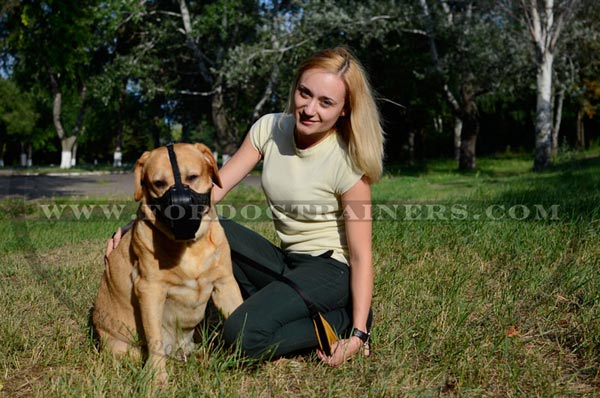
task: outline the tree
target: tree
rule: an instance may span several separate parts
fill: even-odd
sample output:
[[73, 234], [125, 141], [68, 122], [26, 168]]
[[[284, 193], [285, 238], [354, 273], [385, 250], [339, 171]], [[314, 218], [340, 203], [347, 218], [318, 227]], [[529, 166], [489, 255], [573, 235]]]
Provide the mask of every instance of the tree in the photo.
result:
[[[69, 168], [75, 164], [75, 158], [77, 138], [84, 128], [83, 122], [87, 106], [87, 84], [90, 76], [99, 71], [101, 67], [96, 51], [98, 44], [95, 40], [94, 31], [97, 2], [93, 0], [74, 1], [50, 0], [42, 1], [27, 0], [18, 2], [10, 2], [3, 11], [3, 33], [8, 35], [5, 39], [5, 52], [10, 52], [14, 58], [14, 78], [25, 88], [37, 87], [49, 93], [52, 99], [52, 120], [57, 135], [61, 143], [61, 168]], [[64, 109], [67, 104], [70, 109]]]
[[220, 0], [205, 2], [179, 0], [175, 2], [159, 1], [145, 4], [125, 17], [121, 26], [129, 31], [137, 40], [128, 53], [119, 54], [115, 62], [121, 64], [138, 65], [126, 77], [133, 87], [148, 101], [163, 95], [161, 107], [170, 123], [182, 123], [183, 129], [182, 136], [187, 139], [193, 137], [192, 130], [206, 127], [206, 121], [212, 122], [211, 138], [216, 149], [226, 154], [233, 154], [252, 122], [265, 112], [282, 109], [295, 63], [330, 35], [338, 43], [369, 24], [377, 23], [364, 8], [356, 8], [363, 14], [356, 20], [348, 12], [352, 7], [345, 8], [321, 1], [306, 3], [291, 1]]
[[476, 166], [476, 146], [480, 128], [478, 98], [497, 89], [502, 85], [511, 71], [505, 61], [510, 58], [510, 48], [505, 45], [506, 35], [502, 25], [502, 21], [497, 19], [494, 4], [475, 1], [453, 2], [442, 0], [432, 3], [436, 6], [431, 8], [429, 0], [419, 0], [420, 16], [416, 21], [422, 21], [422, 25], [407, 31], [425, 36], [428, 40], [431, 62], [433, 66], [430, 76], [438, 82], [440, 90], [454, 117], [454, 131], [457, 148], [459, 170], [473, 170]]
[[538, 0], [521, 0], [522, 14], [535, 48], [536, 76], [536, 89], [537, 93], [535, 131], [535, 149], [534, 170], [541, 171], [551, 165], [553, 112], [552, 102], [553, 90], [553, 73], [554, 61], [557, 54], [557, 45], [562, 32], [577, 8], [579, 0], [541, 0], [538, 4]]
[[8, 140], [17, 140], [21, 145], [21, 166], [27, 166], [31, 165], [31, 148], [35, 139], [34, 134], [34, 127], [39, 116], [36, 112], [33, 99], [29, 94], [21, 92], [13, 80], [6, 79], [0, 79], [0, 165], [4, 166], [4, 152]]
[[[263, 3], [262, 7], [258, 7], [252, 2], [217, 2], [205, 8], [202, 14], [198, 15], [196, 24], [204, 27], [206, 33], [196, 32], [193, 28], [192, 17], [186, 0], [179, 0], [179, 5], [183, 29], [187, 45], [192, 53], [200, 74], [210, 88], [211, 98], [211, 118], [216, 130], [216, 146], [228, 156], [237, 149], [241, 137], [249, 125], [263, 110], [274, 93], [274, 88], [278, 82], [282, 52], [281, 47], [291, 43], [281, 42], [279, 35], [283, 21], [279, 20], [283, 11], [293, 13], [293, 9], [285, 8], [285, 2]], [[240, 92], [235, 90], [236, 86], [243, 86], [252, 93], [258, 93], [262, 85], [248, 80], [257, 77], [265, 80], [263, 94], [258, 96], [252, 111], [240, 122], [239, 118], [240, 114], [231, 108]], [[212, 38], [211, 43], [214, 49], [202, 48], [201, 43], [206, 43], [206, 34]], [[264, 56], [267, 49], [271, 50], [269, 58]], [[255, 45], [265, 45], [262, 50]], [[248, 53], [249, 48], [253, 49], [252, 53]], [[272, 28], [267, 31], [266, 27]]]
[[[261, 25], [256, 22], [258, 7], [256, 2], [247, 0], [203, 2], [180, 0], [175, 2], [169, 1], [139, 2], [135, 1], [117, 2], [110, 7], [119, 7], [119, 18], [113, 25], [116, 41], [115, 59], [107, 70], [111, 77], [100, 79], [105, 83], [96, 85], [94, 90], [104, 103], [122, 101], [124, 84], [128, 97], [135, 97], [140, 105], [154, 108], [156, 125], [163, 123], [182, 123], [182, 139], [191, 140], [195, 134], [191, 131], [206, 127], [205, 120], [211, 120], [216, 131], [214, 137], [210, 133], [210, 141], [214, 139], [217, 147], [226, 152], [232, 152], [237, 146], [240, 135], [236, 117], [244, 112], [239, 110], [238, 98], [242, 96], [243, 90], [237, 90], [230, 78], [232, 67], [241, 68], [240, 64], [232, 62], [229, 57], [235, 53], [236, 46], [245, 41], [251, 44], [256, 38], [255, 30]], [[246, 92], [255, 90], [252, 83], [243, 88]], [[245, 76], [251, 83], [253, 70]], [[160, 145], [160, 140], [154, 139], [154, 145]], [[207, 137], [207, 132], [198, 132], [202, 136]], [[113, 82], [121, 82], [118, 88]]]
[[[556, 59], [555, 67], [556, 105], [554, 109], [554, 124], [552, 134], [552, 155], [557, 154], [559, 143], [559, 131], [562, 107], [561, 100], [566, 98], [576, 105], [576, 133], [574, 143], [575, 148], [582, 149], [586, 146], [585, 130], [583, 121], [587, 118], [591, 118], [595, 115], [599, 93], [598, 87], [600, 71], [600, 28], [597, 22], [600, 17], [600, 11], [596, 5], [591, 2], [582, 2], [578, 8], [577, 13], [565, 27], [560, 54]], [[563, 137], [564, 143], [567, 137]]]

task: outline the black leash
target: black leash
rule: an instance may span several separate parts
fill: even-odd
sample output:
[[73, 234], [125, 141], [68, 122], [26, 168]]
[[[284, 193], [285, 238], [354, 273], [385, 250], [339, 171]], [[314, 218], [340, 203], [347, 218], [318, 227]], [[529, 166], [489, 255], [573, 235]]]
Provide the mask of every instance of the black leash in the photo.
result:
[[[285, 283], [293, 289], [294, 289], [304, 302], [307, 307], [316, 329], [316, 332], [320, 347], [322, 348], [326, 355], [331, 356], [331, 348], [329, 343], [325, 344], [327, 333], [324, 323], [326, 321], [319, 312], [315, 304], [308, 296], [296, 283], [285, 276], [274, 271], [266, 267], [252, 259], [238, 252], [231, 251], [232, 258], [252, 267], [253, 268], [270, 276], [279, 281]], [[329, 250], [318, 257], [329, 258], [333, 254], [333, 250]]]
[[[305, 303], [311, 316], [318, 314], [318, 310], [315, 304], [308, 296], [296, 283], [285, 276], [276, 272], [248, 257], [238, 252], [231, 251], [232, 258], [251, 266], [251, 267], [287, 284], [296, 291], [301, 298]], [[329, 258], [333, 251], [329, 251], [318, 257]]]

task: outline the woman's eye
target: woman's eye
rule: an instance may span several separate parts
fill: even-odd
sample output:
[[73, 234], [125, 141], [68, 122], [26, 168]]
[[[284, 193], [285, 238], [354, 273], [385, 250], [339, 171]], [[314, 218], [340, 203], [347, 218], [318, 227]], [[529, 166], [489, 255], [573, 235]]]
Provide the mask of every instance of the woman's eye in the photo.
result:
[[308, 90], [304, 88], [299, 88], [298, 90], [300, 94], [303, 98], [308, 98], [310, 96]]
[[186, 181], [189, 183], [191, 183], [197, 180], [198, 176], [199, 175], [189, 175], [188, 177], [187, 175]]
[[162, 188], [166, 186], [166, 184], [165, 182], [161, 180], [156, 180], [158, 181], [154, 181], [153, 184], [156, 188]]

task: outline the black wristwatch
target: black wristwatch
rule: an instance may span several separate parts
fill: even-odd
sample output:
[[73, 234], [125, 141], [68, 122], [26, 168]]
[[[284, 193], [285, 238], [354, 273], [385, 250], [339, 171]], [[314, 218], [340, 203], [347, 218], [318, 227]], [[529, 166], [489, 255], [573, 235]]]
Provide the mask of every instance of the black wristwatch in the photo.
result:
[[353, 327], [352, 333], [351, 335], [359, 338], [363, 343], [363, 345], [365, 345], [369, 343], [370, 337], [370, 333], [361, 331], [360, 329], [354, 328]]

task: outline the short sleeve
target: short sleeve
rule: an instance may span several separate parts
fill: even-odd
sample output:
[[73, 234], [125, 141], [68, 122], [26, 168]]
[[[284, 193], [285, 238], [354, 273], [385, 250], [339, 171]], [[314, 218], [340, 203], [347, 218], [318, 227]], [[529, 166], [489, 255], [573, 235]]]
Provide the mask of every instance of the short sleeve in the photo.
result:
[[340, 167], [336, 176], [336, 180], [334, 184], [334, 189], [336, 194], [341, 195], [345, 193], [351, 189], [362, 177], [363, 173], [356, 171], [350, 164], [346, 167]]
[[333, 184], [335, 193], [339, 195], [343, 194], [349, 190], [361, 179], [364, 174], [353, 167], [353, 166], [350, 160], [346, 155], [339, 161], [340, 165], [337, 169], [335, 175]]
[[263, 156], [265, 152], [265, 146], [271, 137], [273, 129], [273, 123], [275, 123], [277, 119], [276, 114], [268, 114], [263, 116], [254, 123], [250, 129], [249, 136], [251, 143], [256, 150]]

